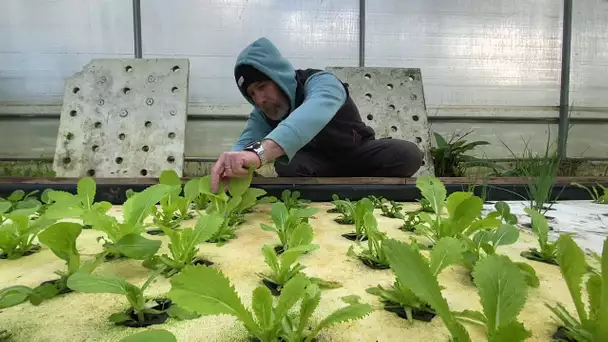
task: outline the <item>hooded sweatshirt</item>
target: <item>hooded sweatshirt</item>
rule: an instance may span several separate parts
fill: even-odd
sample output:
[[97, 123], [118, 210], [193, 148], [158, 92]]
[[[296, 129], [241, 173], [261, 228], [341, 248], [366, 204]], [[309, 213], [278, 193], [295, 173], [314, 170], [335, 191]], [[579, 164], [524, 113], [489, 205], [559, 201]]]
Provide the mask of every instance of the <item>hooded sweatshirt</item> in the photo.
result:
[[[341, 81], [330, 73], [319, 70], [295, 70], [289, 61], [284, 58], [274, 44], [265, 38], [260, 38], [249, 45], [238, 56], [235, 68], [244, 63], [252, 66], [269, 77], [289, 97], [290, 109], [288, 115], [278, 122], [270, 120], [245, 92], [241, 94], [255, 107], [250, 114], [245, 128], [232, 150], [242, 150], [248, 143], [270, 139], [277, 143], [285, 152], [287, 160], [281, 157], [278, 161], [291, 161], [296, 153], [305, 147], [322, 150], [345, 145], [338, 140], [346, 140], [348, 147], [364, 138], [373, 136], [373, 130], [362, 123], [358, 112], [348, 94], [347, 89]], [[337, 113], [347, 108], [347, 123], [343, 120], [334, 120]], [[355, 137], [355, 131], [361, 131], [363, 127], [363, 131]], [[350, 121], [356, 122], [353, 128]], [[327, 126], [332, 120], [334, 125]], [[345, 130], [339, 133], [335, 130]]]

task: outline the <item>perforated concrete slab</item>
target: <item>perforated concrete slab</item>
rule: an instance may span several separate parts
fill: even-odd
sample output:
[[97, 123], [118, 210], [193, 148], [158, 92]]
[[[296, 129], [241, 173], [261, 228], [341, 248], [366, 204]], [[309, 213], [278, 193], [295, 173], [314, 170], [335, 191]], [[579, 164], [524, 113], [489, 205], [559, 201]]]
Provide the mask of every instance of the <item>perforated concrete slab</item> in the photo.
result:
[[189, 66], [189, 59], [95, 59], [66, 81], [64, 97], [54, 159], [54, 169], [58, 177], [81, 177], [86, 175], [100, 177], [158, 177], [164, 169], [174, 169], [181, 177], [184, 158], [185, 129], [187, 117]]
[[397, 139], [402, 139], [416, 143], [424, 153], [424, 164], [414, 176], [427, 175], [434, 175], [434, 169], [430, 152], [431, 144], [431, 137], [427, 118], [421, 74], [420, 69], [357, 67], [330, 67], [325, 70], [330, 72], [347, 84], [351, 97], [355, 102], [364, 121], [376, 131], [377, 137], [391, 137]]

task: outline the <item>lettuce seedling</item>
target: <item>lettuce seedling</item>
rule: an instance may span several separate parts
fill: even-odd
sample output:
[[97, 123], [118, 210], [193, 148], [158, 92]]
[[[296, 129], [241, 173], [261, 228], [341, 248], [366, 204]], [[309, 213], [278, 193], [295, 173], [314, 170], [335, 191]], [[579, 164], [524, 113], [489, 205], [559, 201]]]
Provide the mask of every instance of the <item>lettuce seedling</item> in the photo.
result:
[[44, 300], [48, 300], [54, 297], [58, 294], [57, 288], [52, 284], [47, 283], [34, 288], [20, 285], [11, 286], [0, 290], [0, 309], [11, 307], [19, 304], [28, 301], [35, 306], [41, 304]]
[[355, 220], [354, 221], [355, 209], [355, 203], [351, 202], [349, 199], [341, 200], [336, 197], [332, 202], [335, 206], [337, 212], [341, 213], [340, 217], [336, 218], [334, 221], [341, 224], [354, 224]]
[[282, 289], [287, 282], [305, 269], [305, 266], [297, 262], [297, 260], [302, 254], [310, 252], [319, 248], [319, 245], [309, 244], [290, 248], [284, 251], [279, 258], [272, 246], [264, 245], [262, 249], [265, 261], [272, 271], [269, 275], [263, 274], [258, 274], [262, 279], [264, 284], [276, 295], [280, 294]]
[[401, 285], [407, 287], [421, 302], [426, 303], [440, 316], [452, 336], [452, 340], [460, 342], [470, 341], [470, 338], [465, 328], [457, 321], [455, 316], [450, 309], [446, 300], [441, 293], [441, 289], [438, 283], [435, 270], [442, 268], [443, 262], [448, 259], [440, 258], [436, 259], [439, 263], [429, 264], [416, 248], [408, 244], [393, 239], [389, 239], [384, 242], [384, 247], [391, 267]]
[[154, 269], [161, 267], [165, 270], [163, 272], [168, 278], [182, 270], [185, 266], [194, 264], [198, 262], [196, 256], [198, 252], [197, 245], [207, 241], [219, 228], [223, 222], [223, 218], [217, 213], [200, 217], [197, 222], [195, 228], [185, 228], [178, 231], [165, 227], [161, 227], [170, 240], [169, 247], [171, 256], [165, 254], [158, 256], [156, 254], [142, 264], [146, 267]]
[[113, 259], [121, 257], [126, 257], [139, 260], [144, 260], [150, 258], [160, 248], [161, 242], [157, 240], [150, 240], [141, 236], [145, 226], [144, 221], [150, 214], [156, 204], [171, 190], [170, 186], [162, 184], [155, 184], [138, 193], [134, 194], [124, 203], [123, 210], [123, 222], [119, 223], [115, 217], [110, 216], [93, 211], [88, 212], [85, 216], [85, 220], [91, 223], [93, 228], [106, 234], [106, 237], [99, 237], [98, 241], [104, 241], [103, 246], [105, 250], [109, 251], [106, 259]]
[[341, 235], [349, 240], [358, 241], [363, 241], [367, 240], [367, 233], [365, 227], [365, 217], [367, 213], [373, 213], [374, 209], [374, 205], [372, 201], [368, 198], [363, 198], [355, 203], [354, 209], [355, 232]]
[[352, 244], [347, 253], [348, 256], [355, 257], [359, 259], [367, 266], [374, 269], [385, 269], [389, 268], [389, 263], [383, 248], [382, 247], [382, 243], [386, 238], [386, 234], [379, 231], [377, 227], [377, 221], [373, 213], [374, 212], [367, 212], [364, 217], [365, 230], [367, 234], [368, 240], [367, 239], [368, 248], [363, 250], [360, 254], [355, 254]]
[[404, 222], [403, 225], [398, 229], [409, 232], [414, 232], [416, 228], [416, 226], [422, 223], [422, 222], [419, 215], [421, 211], [412, 211], [414, 212], [409, 212], [405, 214], [403, 220]]
[[311, 243], [313, 238], [313, 230], [311, 225], [306, 220], [319, 210], [313, 207], [296, 209], [288, 209], [286, 205], [282, 202], [277, 202], [272, 205], [270, 214], [275, 227], [260, 223], [261, 229], [277, 233], [281, 244], [276, 249], [279, 254], [284, 250], [302, 245], [306, 245]]
[[[249, 333], [256, 341], [265, 342], [287, 341], [292, 342], [312, 342], [322, 330], [330, 326], [343, 322], [359, 319], [369, 314], [372, 310], [371, 305], [358, 303], [351, 304], [334, 312], [325, 318], [311, 330], [306, 329], [310, 324], [311, 318], [320, 301], [320, 294], [317, 288], [302, 274], [297, 275], [286, 283], [276, 305], [273, 305], [273, 298], [269, 290], [262, 285], [253, 291], [252, 312], [244, 306], [230, 281], [218, 270], [208, 267], [197, 267], [189, 266], [171, 279], [171, 290], [168, 295], [172, 300], [185, 310], [196, 312], [204, 316], [211, 315], [233, 315], [242, 322]], [[297, 319], [292, 319], [289, 314], [298, 302], [301, 302], [299, 312], [295, 314]]]
[[177, 228], [183, 220], [189, 219], [193, 217], [190, 211], [193, 201], [199, 194], [199, 182], [196, 178], [189, 181], [183, 187], [184, 196], [179, 196], [182, 192], [182, 183], [177, 173], [173, 170], [164, 170], [159, 177], [159, 183], [169, 186], [172, 189], [159, 201], [160, 207], [153, 206], [152, 211], [154, 224], [171, 229]]
[[479, 324], [486, 327], [488, 342], [509, 341], [523, 341], [532, 336], [531, 332], [526, 329], [523, 324], [517, 321], [517, 316], [524, 306], [527, 295], [527, 288], [524, 277], [519, 268], [507, 256], [491, 255], [479, 261], [475, 267], [473, 273], [483, 309], [483, 313], [477, 311], [467, 310], [455, 313], [459, 319]]
[[375, 210], [376, 209], [381, 209], [383, 205], [384, 198], [381, 196], [377, 196], [371, 195], [367, 197], [373, 202]]
[[282, 193], [281, 198], [282, 202], [286, 205], [288, 209], [299, 209], [306, 208], [311, 201], [300, 198], [300, 191], [295, 191], [291, 192], [289, 189], [285, 189]]
[[44, 217], [40, 217], [32, 220], [28, 217], [36, 212], [37, 208], [25, 209], [18, 209], [8, 214], [4, 214], [4, 211], [8, 209], [8, 205], [2, 205], [0, 202], [0, 249], [3, 253], [0, 253], [0, 259], [17, 259], [21, 257], [35, 253], [40, 249], [40, 246], [34, 242], [39, 232], [54, 222]]
[[383, 200], [380, 208], [382, 211], [382, 215], [390, 218], [394, 218], [403, 219], [404, 217], [401, 211], [403, 207], [402, 205], [394, 201]]
[[8, 209], [4, 212], [11, 212], [15, 210], [27, 209], [31, 209], [33, 208], [37, 210], [41, 207], [42, 203], [36, 199], [35, 195], [40, 191], [36, 190], [26, 194], [23, 190], [15, 190], [6, 198], [0, 197], [0, 206], [8, 204]]
[[[384, 304], [385, 310], [394, 312], [411, 322], [415, 319], [429, 322], [436, 314], [435, 310], [426, 302], [414, 294], [407, 285], [409, 283], [403, 283], [404, 279], [397, 278], [391, 288], [386, 288], [379, 286], [366, 289], [368, 293], [379, 296]], [[446, 237], [441, 239], [430, 253], [430, 259], [428, 265], [432, 277], [436, 278], [442, 270], [451, 265], [461, 261], [463, 248], [461, 242], [454, 238]], [[396, 273], [395, 269], [403, 270], [404, 265], [399, 261], [391, 264], [391, 269]], [[410, 245], [416, 252], [417, 250], [416, 245]]]
[[600, 196], [600, 194], [596, 187], [592, 186], [589, 188], [584, 186], [584, 185], [574, 182], [571, 185], [584, 189], [589, 193], [592, 199], [593, 203], [604, 204], [608, 204], [608, 188], [604, 187], [603, 185], [598, 183], [596, 184], [601, 190], [602, 194]]
[[44, 215], [50, 219], [58, 220], [67, 218], [82, 219], [85, 225], [90, 225], [93, 223], [88, 219], [92, 215], [104, 215], [112, 208], [112, 204], [105, 201], [94, 203], [96, 192], [96, 183], [92, 177], [85, 177], [80, 179], [77, 185], [77, 193], [76, 195], [63, 191], [59, 191], [53, 190], [48, 193], [49, 200], [53, 202], [46, 210]]
[[539, 261], [550, 264], [557, 265], [556, 256], [556, 252], [557, 252], [555, 243], [549, 243], [549, 227], [547, 219], [539, 212], [529, 208], [524, 208], [525, 212], [531, 217], [531, 224], [532, 230], [537, 236], [540, 248], [540, 251], [535, 248], [531, 248], [530, 250], [522, 252], [521, 256], [531, 260]]
[[581, 291], [583, 279], [590, 269], [586, 261], [584, 252], [569, 235], [561, 234], [556, 243], [556, 259], [568, 288], [576, 310], [577, 318], [571, 315], [564, 305], [558, 303], [554, 306], [545, 304], [553, 313], [562, 326], [565, 333], [565, 337], [575, 341], [583, 341], [596, 342], [608, 340], [608, 239], [604, 239], [600, 270], [592, 270], [585, 283], [588, 296], [588, 303], [587, 310], [583, 301]]
[[134, 285], [122, 278], [113, 276], [101, 276], [80, 272], [75, 273], [68, 278], [67, 282], [67, 286], [74, 291], [85, 293], [107, 293], [120, 294], [125, 296], [131, 306], [127, 311], [112, 314], [109, 318], [111, 322], [132, 327], [145, 327], [154, 324], [159, 324], [164, 323], [169, 316], [182, 319], [199, 317], [173, 306], [170, 301], [163, 299], [146, 300], [144, 296], [144, 292], [153, 281], [162, 271], [162, 269], [156, 269], [148, 278], [144, 284], [140, 287]]
[[250, 188], [252, 178], [254, 169], [250, 168], [248, 176], [240, 178], [231, 178], [228, 182], [228, 195], [225, 191], [224, 187], [220, 186], [218, 193], [211, 192], [211, 180], [210, 176], [202, 177], [199, 181], [199, 191], [210, 199], [210, 204], [206, 210], [208, 214], [217, 213], [221, 215], [224, 220], [218, 231], [208, 241], [221, 245], [237, 236], [235, 233], [238, 225], [244, 221], [243, 216], [244, 211], [250, 210], [257, 202], [257, 198], [265, 194], [264, 190]]
[[517, 224], [518, 220], [516, 215], [511, 213], [510, 206], [505, 202], [500, 201], [494, 204], [495, 211], [490, 212], [487, 216], [489, 218], [496, 218], [501, 219], [505, 223], [514, 225]]

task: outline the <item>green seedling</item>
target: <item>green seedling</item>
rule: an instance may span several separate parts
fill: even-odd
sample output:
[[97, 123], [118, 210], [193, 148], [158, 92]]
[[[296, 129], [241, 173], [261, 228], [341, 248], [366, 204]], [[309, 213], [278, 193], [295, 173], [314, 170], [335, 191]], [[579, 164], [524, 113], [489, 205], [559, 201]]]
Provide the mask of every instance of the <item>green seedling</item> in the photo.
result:
[[[460, 238], [464, 243], [465, 249], [463, 253], [463, 265], [472, 273], [479, 261], [489, 256], [496, 255], [496, 249], [500, 246], [504, 246], [514, 244], [519, 238], [519, 230], [514, 226], [510, 224], [502, 224], [499, 228], [490, 230], [483, 230], [479, 231], [471, 238], [464, 236]], [[535, 271], [532, 267], [522, 262], [518, 262], [514, 264], [519, 267], [529, 287], [539, 288], [540, 283]]]
[[374, 208], [377, 209], [381, 209], [383, 205], [384, 201], [384, 198], [381, 196], [375, 197], [377, 196], [371, 195], [367, 197], [374, 203]]
[[123, 338], [119, 342], [177, 342], [176, 337], [170, 332], [166, 330], [160, 329], [148, 329]]
[[367, 241], [368, 247], [358, 254], [354, 253], [354, 248], [352, 244], [347, 253], [348, 256], [355, 257], [362, 261], [367, 266], [374, 269], [386, 269], [390, 267], [384, 250], [382, 247], [383, 242], [386, 238], [386, 234], [379, 231], [377, 227], [377, 221], [373, 213], [374, 212], [367, 212], [364, 217], [364, 224], [368, 239]]
[[356, 241], [363, 241], [367, 240], [367, 233], [365, 227], [365, 217], [367, 213], [373, 213], [374, 209], [374, 205], [372, 201], [368, 198], [363, 198], [355, 203], [354, 208], [355, 231], [356, 232], [342, 235], [346, 238]]
[[161, 173], [158, 183], [166, 185], [172, 189], [159, 201], [160, 207], [152, 206], [153, 223], [157, 226], [171, 229], [175, 229], [179, 227], [182, 221], [192, 218], [193, 216], [190, 210], [194, 200], [199, 194], [199, 182], [196, 178], [189, 181], [183, 187], [184, 197], [180, 196], [182, 189], [182, 183], [180, 178], [174, 170], [166, 170]]
[[35, 253], [40, 249], [40, 246], [34, 242], [40, 231], [51, 225], [55, 221], [42, 217], [30, 220], [29, 216], [35, 213], [36, 208], [26, 209], [18, 209], [6, 214], [5, 212], [11, 204], [5, 203], [0, 203], [0, 259], [4, 258], [9, 259], [17, 259], [21, 257]]
[[61, 277], [56, 280], [45, 282], [39, 286], [34, 288], [18, 285], [3, 289], [0, 293], [0, 308], [17, 305], [27, 300], [34, 305], [38, 305], [44, 300], [51, 299], [57, 295], [71, 292], [67, 286], [67, 281], [70, 276], [77, 272], [86, 273], [90, 273], [103, 262], [105, 255], [109, 252], [104, 252], [97, 255], [93, 260], [82, 262], [78, 251], [76, 247], [76, 241], [82, 230], [82, 225], [77, 223], [65, 222], [60, 222], [52, 225], [47, 228], [38, 235], [39, 241], [46, 246], [58, 257], [66, 262], [67, 266], [67, 272], [59, 271], [54, 272]]
[[[586, 187], [585, 186], [575, 182], [574, 181], [571, 185], [584, 189], [590, 194], [591, 198], [594, 203], [603, 204], [608, 204], [608, 188], [604, 187], [603, 185], [598, 183], [597, 187], [591, 186], [590, 188]], [[598, 187], [599, 187], [601, 191], [601, 195], [597, 188]]]
[[[157, 323], [163, 323], [168, 316], [180, 319], [190, 319], [198, 317], [198, 315], [186, 312], [173, 305], [169, 305], [167, 301], [162, 299], [148, 300], [144, 297], [144, 292], [154, 280], [162, 271], [161, 268], [152, 273], [141, 287], [135, 286], [121, 277], [92, 275], [87, 273], [78, 272], [70, 276], [67, 281], [67, 286], [74, 291], [85, 293], [110, 293], [124, 295], [131, 306], [128, 310], [121, 312], [112, 314], [108, 319], [114, 323], [134, 327], [143, 327]], [[160, 318], [159, 322], [147, 322], [153, 318]]]
[[238, 225], [244, 221], [244, 211], [249, 210], [257, 203], [257, 198], [265, 194], [265, 191], [249, 187], [253, 176], [254, 169], [250, 168], [248, 176], [240, 178], [232, 178], [227, 182], [228, 194], [222, 185], [217, 193], [211, 192], [211, 180], [210, 176], [202, 177], [199, 181], [199, 192], [208, 197], [210, 203], [206, 210], [207, 214], [218, 213], [224, 219], [223, 223], [215, 234], [208, 241], [221, 245], [236, 237], [235, 233], [238, 228]]
[[465, 154], [479, 146], [490, 144], [486, 141], [477, 141], [467, 142], [466, 137], [470, 135], [473, 131], [462, 134], [459, 132], [453, 135], [447, 140], [438, 133], [434, 132], [434, 136], [436, 141], [436, 147], [431, 147], [431, 154], [433, 159], [435, 172], [439, 177], [460, 177], [464, 175], [467, 168], [478, 166], [491, 168], [495, 167], [494, 163]]
[[[422, 176], [417, 179], [417, 185], [425, 199], [427, 199], [436, 214], [433, 216], [428, 213], [423, 212], [419, 214], [420, 219], [423, 223], [416, 226], [416, 232], [426, 237], [434, 243], [444, 237], [450, 237], [469, 236], [480, 230], [487, 229], [494, 229], [502, 223], [499, 219], [491, 217], [487, 218], [481, 218], [481, 214], [483, 207], [483, 200], [469, 192], [454, 192], [446, 199], [446, 190], [444, 186], [437, 178], [430, 176]], [[446, 217], [441, 214], [447, 209], [448, 216]]]
[[467, 310], [455, 313], [459, 320], [480, 324], [486, 328], [486, 335], [489, 342], [508, 341], [523, 341], [532, 336], [531, 332], [524, 327], [516, 318], [523, 308], [527, 297], [527, 288], [524, 277], [518, 266], [505, 256], [491, 255], [478, 262], [473, 272], [474, 277], [483, 309], [483, 313], [477, 311]]
[[42, 205], [40, 201], [36, 199], [35, 195], [40, 191], [36, 190], [26, 194], [24, 190], [15, 190], [6, 198], [0, 197], [0, 206], [8, 205], [8, 208], [5, 212], [9, 213], [15, 210], [30, 209], [34, 209], [38, 210]]
[[531, 248], [530, 250], [522, 252], [521, 256], [531, 260], [539, 261], [550, 264], [557, 265], [556, 256], [557, 251], [555, 243], [549, 242], [549, 227], [547, 219], [537, 211], [529, 208], [524, 208], [525, 212], [531, 217], [531, 224], [532, 230], [537, 236], [540, 248], [540, 251], [535, 248]]
[[496, 218], [501, 219], [501, 221], [507, 224], [516, 225], [518, 222], [517, 216], [511, 213], [510, 206], [505, 202], [500, 201], [494, 204], [495, 211], [490, 212], [487, 216], [489, 218]]
[[355, 204], [348, 199], [340, 200], [336, 196], [332, 202], [336, 208], [336, 212], [341, 213], [340, 217], [336, 218], [334, 221], [341, 224], [354, 224], [355, 220], [354, 218]]
[[288, 209], [299, 209], [306, 208], [311, 201], [300, 198], [300, 191], [295, 191], [291, 192], [289, 189], [285, 189], [282, 193], [281, 198], [282, 202], [286, 205]]
[[165, 275], [170, 277], [179, 272], [188, 265], [192, 265], [201, 262], [209, 262], [196, 259], [198, 251], [197, 245], [207, 241], [219, 228], [223, 222], [223, 218], [217, 213], [209, 215], [200, 217], [197, 222], [195, 228], [185, 228], [179, 231], [174, 230], [165, 227], [161, 227], [170, 240], [169, 249], [171, 256], [164, 254], [159, 256], [155, 255], [142, 263], [145, 267], [153, 269], [162, 268]]
[[313, 230], [311, 225], [306, 221], [319, 210], [311, 207], [308, 208], [290, 209], [282, 202], [277, 202], [272, 205], [271, 212], [271, 217], [275, 227], [264, 224], [260, 224], [263, 230], [274, 232], [278, 235], [280, 242], [279, 250], [284, 250], [302, 245], [307, 245], [311, 243], [313, 238]]
[[430, 213], [434, 213], [434, 210], [432, 206], [431, 205], [429, 200], [425, 198], [424, 198], [419, 201], [421, 207], [420, 211]]
[[[584, 252], [569, 235], [561, 234], [556, 243], [557, 260], [561, 273], [568, 288], [574, 305], [577, 317], [573, 316], [563, 304], [558, 303], [554, 306], [545, 304], [554, 314], [558, 323], [561, 324], [567, 338], [574, 341], [598, 342], [608, 340], [608, 239], [604, 239], [602, 255], [600, 262], [600, 271], [590, 268], [586, 261]], [[586, 276], [586, 284], [588, 307], [584, 305], [581, 291], [583, 280]]]
[[[275, 306], [271, 292], [264, 285], [253, 290], [252, 303], [253, 313], [244, 306], [230, 281], [218, 270], [208, 267], [196, 267], [188, 266], [182, 272], [171, 279], [171, 290], [168, 295], [175, 303], [186, 310], [196, 312], [204, 316], [211, 315], [231, 315], [236, 317], [245, 327], [253, 340], [264, 342], [286, 341], [293, 342], [312, 342], [323, 329], [338, 323], [357, 320], [369, 314], [373, 310], [369, 304], [354, 303], [338, 310], [327, 316], [315, 325], [311, 324], [312, 318], [317, 307], [320, 302], [320, 290], [302, 274], [297, 275], [286, 283]], [[292, 309], [300, 301], [300, 309], [297, 313]]]
[[383, 200], [382, 204], [380, 208], [382, 211], [382, 215], [386, 217], [393, 218], [404, 219], [404, 216], [401, 211], [403, 207], [401, 204], [397, 203], [394, 201]]
[[[470, 341], [469, 334], [461, 323], [457, 321], [456, 317], [450, 309], [446, 300], [441, 293], [441, 288], [437, 280], [436, 274], [438, 274], [437, 269], [441, 269], [445, 261], [453, 261], [446, 258], [440, 258], [436, 259], [438, 263], [429, 264], [416, 247], [393, 239], [389, 239], [384, 242], [384, 246], [391, 268], [395, 274], [398, 281], [402, 286], [406, 287], [423, 303], [428, 304], [443, 321], [451, 335], [453, 341], [463, 342]], [[457, 257], [448, 250], [447, 252], [451, 256]]]
[[415, 211], [413, 212], [409, 212], [405, 214], [403, 219], [404, 223], [399, 229], [409, 232], [414, 232], [416, 228], [416, 226], [422, 223], [419, 216], [420, 211]]
[[[380, 286], [368, 288], [365, 292], [378, 296], [384, 304], [384, 309], [388, 311], [394, 312], [411, 322], [415, 319], [426, 321], [430, 321], [437, 313], [430, 305], [412, 292], [406, 285], [408, 283], [401, 283], [407, 279], [397, 277], [394, 283], [391, 287], [387, 288]], [[461, 242], [454, 238], [448, 237], [440, 239], [430, 254], [430, 258], [428, 266], [430, 270], [430, 274], [435, 280], [440, 272], [447, 267], [461, 261], [463, 248]], [[399, 259], [390, 265], [394, 273], [396, 268], [402, 273], [405, 266]], [[415, 245], [409, 245], [416, 250]]]
[[96, 183], [92, 177], [84, 177], [79, 180], [77, 186], [77, 193], [76, 195], [63, 191], [50, 190], [47, 195], [50, 202], [54, 202], [46, 208], [44, 215], [49, 219], [56, 220], [70, 218], [81, 219], [86, 226], [93, 225], [89, 217], [100, 215], [105, 215], [112, 207], [111, 203], [105, 201], [94, 203], [96, 192]]
[[265, 261], [271, 270], [271, 274], [257, 274], [262, 278], [264, 283], [271, 291], [274, 295], [278, 295], [287, 282], [298, 274], [306, 267], [296, 261], [301, 255], [315, 250], [319, 248], [319, 245], [309, 244], [290, 248], [284, 251], [279, 257], [271, 246], [265, 245], [262, 249]]
[[98, 241], [103, 241], [103, 248], [110, 253], [106, 254], [108, 260], [122, 257], [126, 257], [139, 260], [145, 260], [154, 255], [161, 245], [161, 241], [146, 239], [140, 235], [145, 229], [145, 220], [151, 213], [155, 205], [171, 191], [171, 187], [164, 184], [155, 184], [138, 193], [134, 194], [124, 203], [123, 210], [123, 222], [120, 224], [116, 218], [108, 215], [93, 211], [88, 212], [85, 216], [85, 221], [91, 223], [93, 229], [105, 233], [105, 236], [98, 237]]

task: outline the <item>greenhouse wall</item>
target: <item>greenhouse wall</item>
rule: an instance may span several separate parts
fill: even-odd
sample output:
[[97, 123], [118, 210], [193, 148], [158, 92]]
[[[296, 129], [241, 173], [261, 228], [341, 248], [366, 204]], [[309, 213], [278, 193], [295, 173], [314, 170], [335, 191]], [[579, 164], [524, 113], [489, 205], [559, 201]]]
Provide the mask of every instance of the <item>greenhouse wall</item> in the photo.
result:
[[[189, 110], [186, 139], [186, 157], [190, 160], [211, 161], [231, 146], [244, 126], [250, 107], [238, 93], [232, 73], [236, 57], [243, 47], [258, 37], [265, 36], [272, 40], [297, 68], [321, 68], [338, 66], [421, 68], [428, 115], [432, 130], [445, 136], [472, 131], [469, 140], [488, 140], [491, 144], [477, 149], [475, 155], [492, 159], [504, 159], [513, 157], [505, 145], [517, 153], [521, 153], [527, 140], [533, 150], [543, 153], [548, 139], [557, 140], [560, 102], [563, 2], [553, 0], [411, 0], [369, 0], [362, 12], [360, 0], [281, 0], [183, 0], [177, 1], [141, 0], [142, 45], [144, 58], [189, 58], [191, 62]], [[133, 6], [130, 0], [4, 0], [0, 4], [0, 160], [53, 159], [65, 78], [78, 71], [93, 58], [132, 58], [134, 53]], [[570, 100], [570, 126], [566, 156], [599, 161], [608, 160], [608, 142], [605, 138], [608, 120], [608, 2], [601, 0], [574, 1], [572, 36]], [[365, 26], [359, 25], [363, 13]]]

